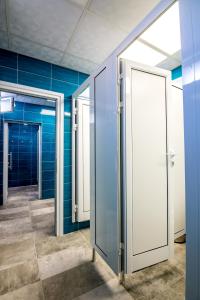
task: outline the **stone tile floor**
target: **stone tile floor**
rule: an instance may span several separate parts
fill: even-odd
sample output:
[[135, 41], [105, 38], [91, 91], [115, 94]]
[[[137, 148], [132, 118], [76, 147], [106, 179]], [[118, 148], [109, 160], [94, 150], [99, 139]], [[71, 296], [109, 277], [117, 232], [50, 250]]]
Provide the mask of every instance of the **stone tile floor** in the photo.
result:
[[41, 299], [50, 300], [62, 300], [67, 299], [85, 300], [100, 299], [129, 300], [133, 299], [138, 300], [180, 300], [184, 299], [184, 292], [185, 244], [175, 244], [175, 258], [169, 262], [164, 262], [138, 272], [126, 277], [124, 287], [119, 284], [116, 276], [98, 256], [94, 264], [91, 262], [92, 252], [89, 242], [90, 233], [88, 229], [66, 235], [62, 237], [56, 237], [53, 235], [54, 229], [54, 204], [53, 199], [47, 200], [37, 200], [37, 193], [35, 187], [29, 187], [22, 189], [15, 189], [10, 191], [8, 201], [5, 207], [1, 207], [0, 212], [0, 300], [37, 300]]

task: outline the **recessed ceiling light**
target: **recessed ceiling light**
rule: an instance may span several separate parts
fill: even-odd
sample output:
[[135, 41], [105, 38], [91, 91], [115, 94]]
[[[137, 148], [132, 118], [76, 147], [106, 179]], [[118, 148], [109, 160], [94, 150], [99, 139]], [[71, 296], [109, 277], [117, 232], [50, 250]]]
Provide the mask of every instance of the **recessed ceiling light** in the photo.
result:
[[46, 99], [46, 101], [55, 103], [56, 100], [48, 99]]
[[157, 20], [140, 36], [141, 39], [158, 48], [170, 55], [174, 54], [175, 53], [181, 49], [180, 28], [179, 7], [179, 3], [177, 2], [173, 5]]
[[141, 42], [136, 40], [136, 41], [131, 44], [120, 56], [122, 58], [134, 61], [140, 63], [147, 64], [153, 66], [157, 65], [158, 64], [162, 61], [167, 58], [166, 56], [159, 52], [146, 45]]

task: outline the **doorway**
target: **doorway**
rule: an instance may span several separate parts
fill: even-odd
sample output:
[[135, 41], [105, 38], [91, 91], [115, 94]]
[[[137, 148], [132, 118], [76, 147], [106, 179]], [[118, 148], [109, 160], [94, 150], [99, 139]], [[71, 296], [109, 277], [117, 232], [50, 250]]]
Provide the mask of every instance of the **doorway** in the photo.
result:
[[18, 207], [22, 198], [24, 202], [24, 206], [27, 206], [30, 211], [30, 219], [33, 230], [48, 232], [51, 235], [55, 235], [55, 197], [56, 189], [55, 184], [56, 180], [55, 159], [56, 149], [55, 145], [56, 135], [56, 122], [55, 101], [50, 101], [43, 99], [5, 92], [1, 92], [1, 100], [12, 98], [13, 104], [12, 109], [4, 110], [1, 116], [3, 123], [3, 139], [4, 151], [3, 155], [4, 159], [3, 164], [3, 183], [4, 207]]
[[[59, 235], [63, 235], [63, 187], [64, 133], [64, 95], [59, 93], [52, 92], [5, 82], [0, 82], [1, 99], [5, 97], [14, 98], [14, 105], [8, 106], [9, 110], [3, 114], [4, 130], [4, 138], [6, 138], [4, 145], [4, 205], [6, 205], [7, 196], [13, 192], [8, 189], [13, 189], [15, 193], [20, 193], [20, 185], [28, 195], [29, 194], [32, 200], [37, 197], [37, 201], [44, 201], [46, 198], [48, 202], [54, 199], [55, 207], [53, 216], [54, 230], [54, 234]], [[19, 108], [24, 104], [26, 107], [32, 105], [31, 112], [28, 108], [27, 113]], [[54, 124], [50, 124], [52, 119], [54, 119]], [[24, 132], [24, 138], [19, 134]], [[15, 146], [19, 142], [18, 147]], [[20, 149], [23, 150], [20, 154]]]
[[41, 199], [41, 154], [41, 125], [36, 123], [27, 122], [25, 123], [18, 121], [4, 121], [3, 131], [4, 131], [3, 137], [4, 143], [4, 151], [3, 157], [4, 159], [3, 164], [4, 168], [3, 173], [4, 173], [3, 182], [3, 202], [6, 203], [9, 196], [9, 190], [20, 187], [32, 187], [35, 194], [35, 199]]

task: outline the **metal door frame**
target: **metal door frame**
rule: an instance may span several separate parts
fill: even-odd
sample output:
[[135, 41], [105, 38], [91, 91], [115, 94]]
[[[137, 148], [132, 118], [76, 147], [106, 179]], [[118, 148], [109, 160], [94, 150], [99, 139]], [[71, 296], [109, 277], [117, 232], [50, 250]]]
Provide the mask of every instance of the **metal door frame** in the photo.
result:
[[5, 205], [7, 200], [8, 192], [8, 138], [9, 140], [8, 133], [8, 122], [4, 122], [3, 127], [3, 205]]
[[37, 144], [38, 152], [38, 191], [39, 199], [42, 199], [42, 127], [39, 123], [38, 138], [38, 146]]
[[63, 235], [64, 229], [64, 169], [64, 94], [42, 89], [40, 89], [23, 85], [17, 84], [12, 83], [4, 81], [0, 81], [0, 90], [2, 91], [14, 93], [21, 94], [34, 97], [43, 98], [56, 101], [56, 159], [55, 157], [56, 164], [56, 184], [55, 205], [55, 235], [59, 236]]

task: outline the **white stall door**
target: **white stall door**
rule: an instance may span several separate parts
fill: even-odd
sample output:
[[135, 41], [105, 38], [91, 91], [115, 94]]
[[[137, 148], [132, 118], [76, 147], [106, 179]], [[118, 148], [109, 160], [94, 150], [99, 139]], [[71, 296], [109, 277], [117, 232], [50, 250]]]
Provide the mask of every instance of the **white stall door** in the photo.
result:
[[172, 103], [171, 101], [172, 128], [171, 128], [173, 136], [174, 142], [173, 140], [175, 155], [174, 173], [175, 179], [175, 185], [174, 183], [175, 191], [175, 196], [174, 217], [174, 227], [175, 239], [185, 234], [185, 166], [184, 161], [185, 163], [184, 150], [184, 131], [183, 108], [183, 93], [182, 89], [178, 88], [179, 87], [172, 86]]
[[78, 166], [77, 175], [77, 191], [78, 195], [77, 199], [78, 211], [78, 222], [90, 220], [90, 121], [89, 123], [90, 117], [90, 110], [89, 101], [85, 100], [80, 100], [82, 101], [78, 101], [77, 106], [78, 110], [77, 117], [78, 128], [77, 129], [77, 168]]
[[165, 260], [169, 258], [170, 252], [169, 241], [170, 237], [169, 228], [169, 216], [168, 181], [167, 139], [167, 72], [153, 68], [135, 65], [134, 63], [124, 61], [123, 67], [124, 93], [123, 113], [124, 123], [124, 178], [126, 178], [124, 185], [125, 215], [125, 252], [126, 258], [125, 269], [127, 273], [135, 271]]
[[173, 224], [172, 220], [173, 206], [169, 185], [169, 173], [173, 172], [173, 167], [167, 152], [168, 144], [167, 108], [169, 91], [171, 84], [169, 72], [156, 68], [151, 68], [123, 60], [121, 65], [120, 106], [117, 97], [113, 96], [117, 85], [116, 71], [114, 67], [114, 62], [110, 59], [104, 68], [95, 76], [93, 85], [94, 95], [94, 121], [91, 148], [94, 155], [91, 166], [94, 180], [92, 198], [91, 222], [92, 236], [92, 245], [101, 256], [116, 273], [124, 270], [125, 273], [130, 273], [168, 259], [173, 251]]
[[76, 110], [74, 121], [74, 125], [76, 130], [73, 131], [73, 144], [72, 148], [73, 154], [73, 200], [73, 208], [74, 220], [79, 222], [86, 221], [90, 219], [90, 127], [90, 105], [88, 100], [77, 99], [77, 108], [73, 108]]

